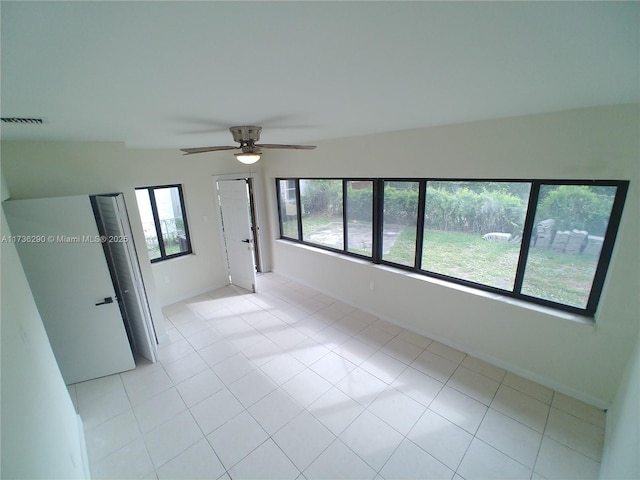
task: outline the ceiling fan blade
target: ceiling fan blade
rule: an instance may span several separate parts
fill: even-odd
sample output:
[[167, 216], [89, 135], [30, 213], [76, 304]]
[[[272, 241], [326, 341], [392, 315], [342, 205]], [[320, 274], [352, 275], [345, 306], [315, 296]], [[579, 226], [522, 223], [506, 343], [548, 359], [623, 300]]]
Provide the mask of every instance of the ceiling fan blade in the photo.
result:
[[234, 150], [240, 148], [237, 146], [213, 146], [211, 147], [203, 147], [193, 148], [179, 149], [186, 155], [209, 152], [218, 151], [230, 150]]
[[256, 144], [257, 147], [268, 149], [294, 149], [311, 150], [317, 147], [313, 145], [297, 145], [275, 144]]

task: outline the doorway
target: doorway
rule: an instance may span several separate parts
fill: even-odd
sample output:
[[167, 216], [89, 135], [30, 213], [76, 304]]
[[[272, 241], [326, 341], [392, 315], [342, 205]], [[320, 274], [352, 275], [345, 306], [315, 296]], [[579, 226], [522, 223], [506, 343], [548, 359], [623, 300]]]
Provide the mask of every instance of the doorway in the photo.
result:
[[248, 194], [248, 198], [250, 214], [250, 224], [254, 246], [253, 252], [254, 256], [254, 261], [256, 273], [262, 273], [262, 267], [260, 251], [258, 240], [258, 235], [257, 218], [255, 204], [255, 195], [254, 178], [247, 178]]
[[256, 198], [254, 178], [249, 176], [232, 175], [214, 178], [214, 186], [218, 202], [219, 222], [222, 242], [226, 259], [230, 283], [255, 293], [256, 273], [262, 272], [262, 260], [258, 216], [255, 199]]

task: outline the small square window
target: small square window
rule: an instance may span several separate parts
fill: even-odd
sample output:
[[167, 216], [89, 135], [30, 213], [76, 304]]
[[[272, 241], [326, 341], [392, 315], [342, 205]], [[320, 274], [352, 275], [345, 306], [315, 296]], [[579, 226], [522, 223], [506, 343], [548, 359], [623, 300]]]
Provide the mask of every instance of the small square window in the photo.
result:
[[182, 189], [180, 185], [162, 186], [136, 188], [136, 196], [149, 256], [151, 263], [192, 253], [191, 243], [188, 230], [183, 198]]

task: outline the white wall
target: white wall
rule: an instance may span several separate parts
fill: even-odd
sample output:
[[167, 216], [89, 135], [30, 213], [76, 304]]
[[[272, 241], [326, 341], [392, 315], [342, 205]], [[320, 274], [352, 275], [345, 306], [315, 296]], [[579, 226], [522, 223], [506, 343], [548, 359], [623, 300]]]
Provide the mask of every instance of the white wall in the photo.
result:
[[640, 478], [640, 458], [638, 454], [640, 443], [640, 340], [639, 340], [625, 370], [621, 384], [612, 406], [607, 413], [607, 420], [605, 436], [605, 441], [600, 476], [604, 479], [620, 480], [624, 479], [635, 480]]
[[[151, 294], [155, 304], [163, 306], [227, 284], [227, 276], [218, 226], [212, 176], [242, 172], [248, 168], [239, 164], [231, 154], [224, 152], [185, 157], [177, 150], [151, 150], [129, 149], [117, 143], [6, 142], [2, 142], [3, 170], [13, 199], [119, 192], [123, 192], [131, 221], [137, 249], [140, 255], [145, 282], [151, 285]], [[149, 264], [134, 191], [138, 187], [182, 183], [194, 255], [187, 256], [153, 264]], [[254, 173], [259, 166], [252, 166]]]
[[[269, 195], [272, 231], [278, 232], [274, 177], [382, 177], [614, 179], [629, 179], [631, 183], [611, 264], [594, 326], [573, 321], [540, 308], [526, 308], [444, 283], [411, 276], [394, 270], [295, 245], [284, 241], [275, 241], [272, 248], [274, 270], [361, 307], [502, 366], [529, 378], [603, 408], [611, 404], [638, 330], [639, 311], [637, 297], [640, 286], [638, 261], [640, 153], [638, 134], [640, 123], [639, 107], [635, 105], [585, 109], [318, 142], [318, 149], [308, 152], [283, 152], [265, 162], [264, 169]], [[375, 293], [369, 290], [369, 281], [375, 282]]]
[[[56, 362], [14, 245], [2, 242], [1, 251], [2, 270], [1, 275], [1, 419], [1, 462], [0, 477], [8, 479], [64, 479], [87, 478], [85, 448], [81, 425]], [[11, 235], [3, 215], [1, 235]]]

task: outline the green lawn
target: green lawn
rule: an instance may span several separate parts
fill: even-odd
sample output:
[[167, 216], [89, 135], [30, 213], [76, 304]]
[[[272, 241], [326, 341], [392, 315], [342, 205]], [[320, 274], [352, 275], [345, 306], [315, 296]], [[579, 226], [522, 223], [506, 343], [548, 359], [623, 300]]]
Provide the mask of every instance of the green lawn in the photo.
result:
[[585, 255], [573, 255], [553, 252], [548, 250], [531, 249], [529, 253], [528, 264], [521, 293], [570, 305], [585, 309], [597, 265], [598, 257]]
[[313, 233], [317, 228], [324, 227], [332, 223], [338, 222], [342, 222], [342, 216], [328, 216], [310, 215], [306, 215], [302, 217], [303, 234], [307, 235]]
[[[176, 254], [181, 252], [180, 247], [178, 244], [171, 245], [165, 246], [165, 251], [167, 256], [170, 255]], [[148, 251], [150, 259], [158, 258], [161, 256], [159, 247], [156, 246], [152, 248], [148, 247]]]
[[[498, 288], [512, 290], [520, 248], [520, 243], [503, 243], [484, 240], [481, 236], [458, 232], [449, 232], [429, 230], [425, 233], [422, 263], [422, 269]], [[586, 305], [597, 263], [597, 256], [573, 255], [532, 248], [529, 253], [522, 293], [533, 296], [582, 308]], [[401, 234], [384, 259], [412, 266], [414, 257], [415, 227], [407, 227]]]
[[415, 262], [415, 252], [416, 230], [415, 225], [404, 228], [386, 254], [383, 254], [383, 260], [410, 266], [413, 266]]
[[514, 281], [520, 247], [519, 243], [505, 243], [483, 240], [480, 235], [476, 235], [458, 232], [448, 232], [428, 230], [425, 235], [422, 262], [422, 269], [450, 276], [503, 289], [512, 289]]
[[[324, 227], [334, 222], [341, 222], [343, 217], [314, 216], [316, 215], [306, 215], [302, 217], [303, 233], [305, 237], [312, 233], [317, 229], [321, 227]], [[287, 217], [283, 222], [283, 235], [290, 238], [298, 238], [298, 229], [296, 217]]]

